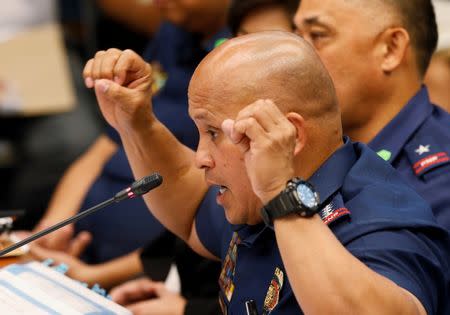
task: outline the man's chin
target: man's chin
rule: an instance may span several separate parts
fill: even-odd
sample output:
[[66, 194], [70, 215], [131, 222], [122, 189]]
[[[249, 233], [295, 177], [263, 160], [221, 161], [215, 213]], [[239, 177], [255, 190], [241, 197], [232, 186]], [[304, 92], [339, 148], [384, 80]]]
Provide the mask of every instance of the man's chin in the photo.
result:
[[239, 225], [246, 224], [245, 220], [241, 217], [236, 215], [236, 212], [228, 209], [225, 209], [225, 216], [228, 222], [233, 225]]

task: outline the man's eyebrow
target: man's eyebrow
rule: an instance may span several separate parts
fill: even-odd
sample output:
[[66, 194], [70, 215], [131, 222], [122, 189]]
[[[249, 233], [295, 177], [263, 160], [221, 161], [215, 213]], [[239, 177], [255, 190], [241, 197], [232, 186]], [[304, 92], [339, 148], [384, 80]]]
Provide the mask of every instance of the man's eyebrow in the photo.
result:
[[191, 115], [192, 119], [199, 120], [207, 120], [210, 115], [209, 114], [207, 111], [202, 111], [204, 110], [197, 112], [196, 113]]
[[316, 24], [324, 26], [328, 26], [327, 24], [320, 20], [319, 16], [318, 15], [314, 16], [308, 17], [303, 20], [303, 24], [308, 25], [312, 25]]

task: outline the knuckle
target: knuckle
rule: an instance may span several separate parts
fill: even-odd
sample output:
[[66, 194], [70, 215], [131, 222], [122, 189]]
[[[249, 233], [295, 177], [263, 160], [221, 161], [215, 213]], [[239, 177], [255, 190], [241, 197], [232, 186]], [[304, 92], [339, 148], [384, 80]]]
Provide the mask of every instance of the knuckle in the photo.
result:
[[101, 51], [97, 51], [95, 55], [95, 58], [98, 58], [105, 54], [105, 51], [103, 50], [99, 50]]
[[260, 99], [261, 100], [257, 100], [254, 104], [254, 108], [258, 109], [262, 109], [260, 108], [264, 107], [264, 100]]
[[145, 66], [146, 70], [150, 73], [152, 73], [153, 70], [150, 64], [148, 63], [146, 63]]
[[248, 127], [252, 127], [256, 125], [257, 125], [257, 121], [255, 117], [251, 116], [246, 119], [246, 124]]
[[245, 122], [242, 120], [238, 120], [240, 121], [236, 121], [234, 125], [234, 130], [238, 132], [243, 132], [245, 130], [246, 126]]
[[130, 49], [126, 49], [121, 53], [128, 56], [132, 56], [136, 55], [134, 51]]
[[88, 76], [91, 72], [91, 68], [93, 63], [93, 59], [90, 59], [86, 64], [83, 70], [83, 74], [84, 76]]
[[120, 54], [121, 52], [122, 51], [116, 48], [109, 48], [106, 52], [110, 54]]

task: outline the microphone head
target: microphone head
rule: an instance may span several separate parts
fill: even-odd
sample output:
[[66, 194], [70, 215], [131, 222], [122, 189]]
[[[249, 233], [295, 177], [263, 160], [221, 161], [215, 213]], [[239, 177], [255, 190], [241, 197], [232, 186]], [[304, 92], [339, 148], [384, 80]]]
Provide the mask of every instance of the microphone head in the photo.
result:
[[152, 174], [134, 182], [130, 187], [132, 192], [136, 195], [142, 195], [159, 186], [162, 184], [163, 180], [162, 176], [158, 173], [154, 173]]

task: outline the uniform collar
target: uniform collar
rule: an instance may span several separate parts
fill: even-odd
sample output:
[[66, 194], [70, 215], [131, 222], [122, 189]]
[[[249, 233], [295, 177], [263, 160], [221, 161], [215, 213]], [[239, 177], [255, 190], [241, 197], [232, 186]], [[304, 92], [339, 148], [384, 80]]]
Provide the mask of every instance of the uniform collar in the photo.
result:
[[267, 226], [263, 223], [259, 223], [261, 224], [253, 225], [242, 225], [238, 231], [237, 232], [239, 236], [241, 243], [239, 243], [247, 247], [251, 247], [262, 234], [267, 231], [272, 230], [272, 229]]
[[315, 188], [319, 195], [321, 204], [323, 204], [337, 191], [341, 188], [349, 171], [357, 160], [357, 156], [352, 143], [348, 137], [344, 137], [344, 144], [329, 157], [325, 162], [308, 180]]
[[[328, 203], [335, 192], [341, 188], [349, 171], [357, 160], [357, 156], [352, 143], [348, 137], [344, 137], [344, 144], [329, 157], [325, 162], [312, 176], [308, 181], [312, 184], [319, 194], [321, 204]], [[246, 225], [233, 226], [236, 232], [237, 232], [241, 240], [241, 244], [246, 246], [251, 247], [262, 234], [268, 231], [273, 231], [273, 228], [262, 223], [254, 226]]]
[[390, 163], [396, 159], [402, 149], [413, 134], [432, 113], [433, 107], [430, 102], [428, 92], [426, 87], [422, 86], [420, 90], [394, 118], [391, 122], [388, 123], [368, 145], [372, 149]]

